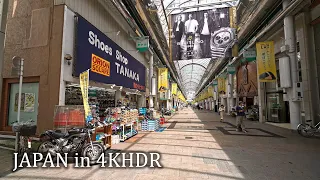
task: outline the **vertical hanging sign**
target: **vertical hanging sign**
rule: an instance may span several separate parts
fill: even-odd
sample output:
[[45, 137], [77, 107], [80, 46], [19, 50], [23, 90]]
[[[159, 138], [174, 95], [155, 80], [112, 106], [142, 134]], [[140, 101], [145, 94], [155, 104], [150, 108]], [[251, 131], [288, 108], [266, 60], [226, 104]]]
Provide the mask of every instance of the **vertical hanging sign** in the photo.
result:
[[158, 71], [158, 88], [159, 92], [166, 92], [164, 91], [168, 90], [168, 69], [166, 68], [159, 68]]
[[177, 95], [177, 83], [172, 83], [172, 93], [173, 95]]
[[89, 71], [91, 70], [89, 70], [82, 72], [80, 75], [80, 85], [82, 94], [83, 102], [85, 113], [85, 118], [87, 122], [91, 120], [92, 118], [91, 114], [88, 100], [89, 88]]
[[257, 59], [258, 71], [259, 81], [262, 82], [272, 82], [276, 81], [277, 77], [276, 66], [275, 60], [274, 45], [273, 41], [269, 41], [267, 42], [259, 42], [256, 44], [257, 54]]
[[222, 94], [225, 94], [226, 90], [225, 82], [225, 78], [218, 78], [218, 92]]

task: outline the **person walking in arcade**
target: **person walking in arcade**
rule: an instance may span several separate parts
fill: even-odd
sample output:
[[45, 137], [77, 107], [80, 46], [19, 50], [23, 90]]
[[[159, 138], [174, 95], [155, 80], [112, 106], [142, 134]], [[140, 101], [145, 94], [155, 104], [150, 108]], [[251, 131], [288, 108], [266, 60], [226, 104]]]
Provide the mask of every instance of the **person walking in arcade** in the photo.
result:
[[219, 109], [220, 118], [220, 122], [223, 122], [225, 109], [224, 105], [221, 105]]
[[236, 120], [237, 127], [236, 131], [241, 131], [242, 129], [242, 132], [247, 133], [246, 129], [245, 128], [244, 122], [245, 116], [245, 107], [243, 102], [239, 102], [239, 104], [236, 108], [237, 115]]

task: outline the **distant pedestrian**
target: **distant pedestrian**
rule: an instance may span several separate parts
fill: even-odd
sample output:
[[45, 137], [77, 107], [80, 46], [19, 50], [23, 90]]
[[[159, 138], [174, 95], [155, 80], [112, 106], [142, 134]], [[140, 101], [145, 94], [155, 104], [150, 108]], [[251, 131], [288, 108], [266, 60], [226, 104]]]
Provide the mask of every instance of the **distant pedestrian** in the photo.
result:
[[245, 128], [244, 122], [245, 116], [245, 108], [244, 103], [240, 102], [239, 101], [239, 105], [236, 108], [237, 115], [236, 119], [237, 129], [235, 130], [240, 131], [240, 129], [244, 132], [246, 133], [247, 132]]
[[220, 122], [223, 122], [225, 109], [224, 105], [221, 105], [219, 109], [220, 118]]

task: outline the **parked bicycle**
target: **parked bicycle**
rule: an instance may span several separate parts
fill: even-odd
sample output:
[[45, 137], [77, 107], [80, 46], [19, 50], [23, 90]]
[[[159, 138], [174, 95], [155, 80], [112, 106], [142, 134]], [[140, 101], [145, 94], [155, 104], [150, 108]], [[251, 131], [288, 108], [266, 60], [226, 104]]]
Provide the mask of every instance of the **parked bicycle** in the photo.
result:
[[28, 153], [31, 151], [32, 145], [32, 141], [31, 136], [35, 135], [36, 133], [37, 127], [35, 123], [31, 118], [29, 121], [23, 122], [14, 122], [12, 126], [12, 128], [13, 132], [17, 133], [18, 137], [18, 153], [19, 155], [23, 155], [24, 153]]
[[[307, 120], [306, 123], [302, 124], [302, 123], [297, 126], [297, 130], [299, 134], [305, 137], [311, 137], [315, 135], [315, 134], [320, 132], [320, 122], [318, 123], [314, 126], [310, 123], [312, 123], [312, 120]], [[318, 114], [318, 117], [320, 117], [320, 114]]]

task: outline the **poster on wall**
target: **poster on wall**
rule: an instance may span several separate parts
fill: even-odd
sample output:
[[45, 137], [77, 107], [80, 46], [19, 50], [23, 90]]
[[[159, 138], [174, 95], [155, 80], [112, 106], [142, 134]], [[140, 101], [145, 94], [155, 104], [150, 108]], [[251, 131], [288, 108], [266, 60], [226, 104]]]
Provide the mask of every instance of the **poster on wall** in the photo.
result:
[[265, 42], [259, 42], [256, 44], [257, 56], [258, 75], [260, 83], [261, 82], [272, 82], [276, 81], [277, 77], [276, 66], [275, 60], [274, 45], [273, 41], [269, 41]]
[[183, 13], [175, 14], [171, 15], [170, 28], [170, 55], [172, 61], [194, 59], [202, 59], [209, 58], [216, 59], [222, 57], [232, 57], [232, 48], [234, 44], [236, 39], [235, 30], [230, 19], [231, 14], [229, 13], [230, 9], [228, 8], [214, 8], [209, 10], [205, 10]]
[[35, 94], [33, 93], [24, 93], [24, 112], [34, 112], [35, 110]]
[[168, 90], [168, 69], [166, 68], [159, 68], [158, 71], [158, 88], [159, 92], [166, 92], [164, 91]]
[[[25, 111], [25, 106], [24, 108], [25, 102], [25, 93], [21, 93], [21, 104], [20, 111]], [[15, 96], [15, 100], [14, 111], [17, 112], [18, 112], [18, 105], [19, 97], [19, 93], [16, 93]]]

